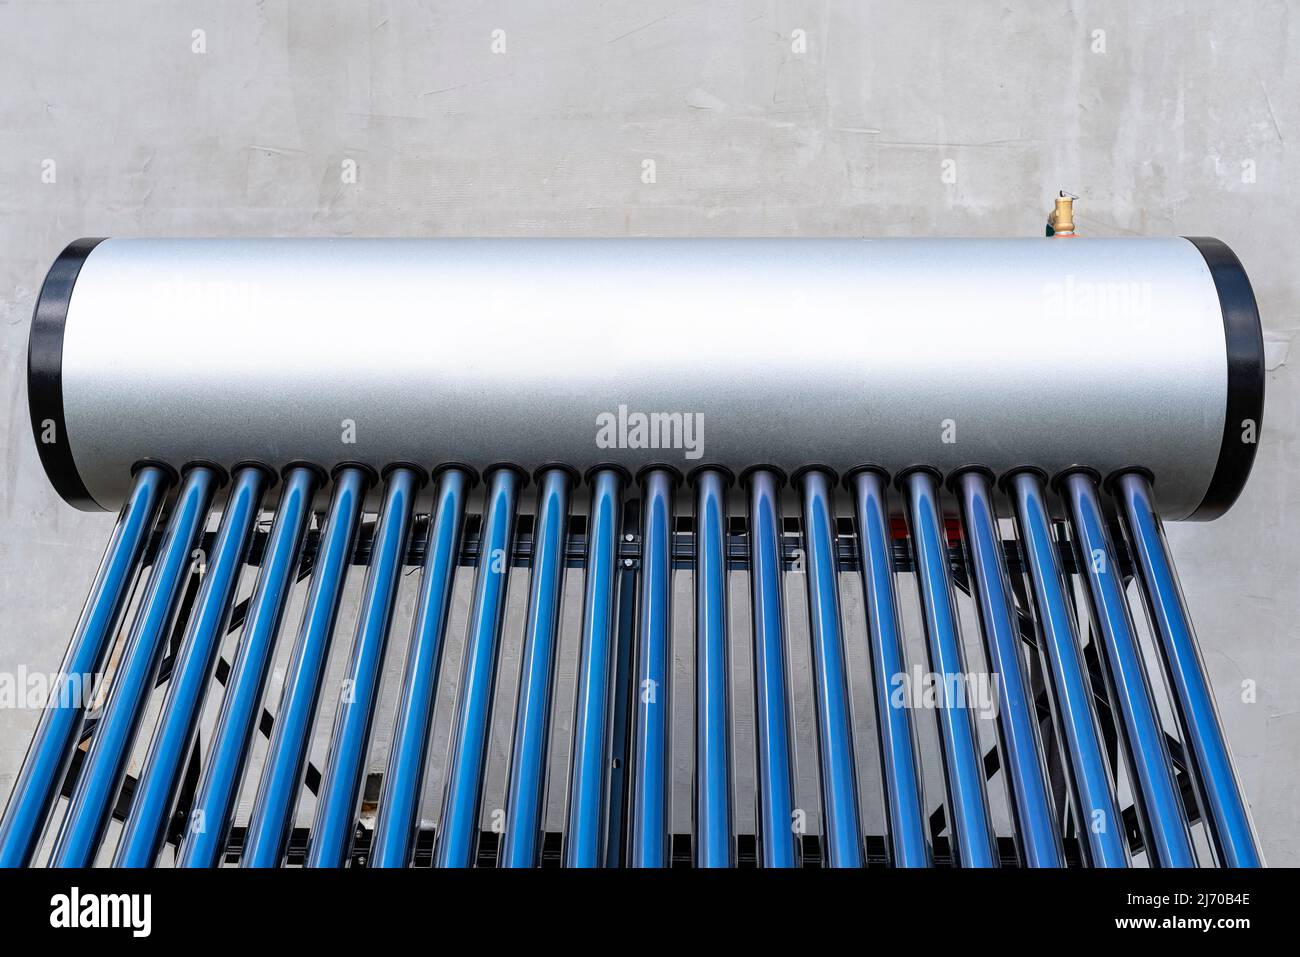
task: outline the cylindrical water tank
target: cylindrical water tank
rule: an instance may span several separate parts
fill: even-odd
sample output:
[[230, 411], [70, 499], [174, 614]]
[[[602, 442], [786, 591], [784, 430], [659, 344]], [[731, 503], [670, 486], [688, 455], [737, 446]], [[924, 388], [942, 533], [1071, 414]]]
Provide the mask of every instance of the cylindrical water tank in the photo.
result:
[[813, 464], [834, 470], [985, 467], [998, 475], [1031, 465], [1052, 476], [1078, 465], [1105, 475], [1139, 466], [1153, 475], [1159, 505], [1167, 519], [1214, 517], [1232, 504], [1250, 472], [1263, 405], [1263, 355], [1258, 313], [1246, 274], [1232, 252], [1216, 239], [526, 240], [118, 239], [77, 241], [57, 259], [39, 296], [30, 338], [29, 391], [33, 428], [48, 477], [65, 500], [82, 508], [116, 509], [129, 489], [132, 465], [150, 459], [179, 469], [192, 462], [338, 465], [459, 462], [478, 470], [508, 462], [531, 472], [544, 465], [699, 468], [773, 466], [789, 474]]

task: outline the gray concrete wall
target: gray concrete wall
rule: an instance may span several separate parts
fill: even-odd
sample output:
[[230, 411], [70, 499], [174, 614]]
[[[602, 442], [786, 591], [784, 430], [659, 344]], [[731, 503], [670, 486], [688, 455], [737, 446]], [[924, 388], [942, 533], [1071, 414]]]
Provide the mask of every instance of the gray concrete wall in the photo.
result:
[[[1264, 315], [1268, 353], [1268, 404], [1255, 476], [1234, 511], [1216, 523], [1170, 529], [1236, 761], [1271, 863], [1300, 865], [1300, 647], [1300, 462], [1297, 364], [1290, 357], [1300, 298], [1294, 250], [1300, 211], [1300, 11], [1285, 3], [1097, 2], [986, 3], [628, 2], [572, 5], [573, 13], [545, 3], [268, 3], [9, 3], [0, 5], [0, 420], [0, 672], [56, 668], [112, 519], [72, 511], [48, 487], [27, 424], [24, 372], [27, 325], [43, 272], [66, 241], [84, 235], [532, 235], [773, 236], [1038, 235], [1055, 189], [1079, 193], [1077, 224], [1084, 235], [1217, 235], [1247, 264]], [[0, 709], [0, 796], [7, 794], [36, 718], [32, 711]]]

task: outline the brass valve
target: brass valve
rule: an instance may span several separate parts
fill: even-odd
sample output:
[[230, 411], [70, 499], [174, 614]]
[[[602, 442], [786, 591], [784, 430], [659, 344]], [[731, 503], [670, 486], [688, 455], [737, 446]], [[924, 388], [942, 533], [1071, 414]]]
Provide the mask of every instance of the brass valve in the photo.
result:
[[1048, 218], [1048, 236], [1071, 236], [1075, 234], [1073, 216], [1073, 202], [1076, 197], [1061, 190], [1055, 201], [1055, 208]]

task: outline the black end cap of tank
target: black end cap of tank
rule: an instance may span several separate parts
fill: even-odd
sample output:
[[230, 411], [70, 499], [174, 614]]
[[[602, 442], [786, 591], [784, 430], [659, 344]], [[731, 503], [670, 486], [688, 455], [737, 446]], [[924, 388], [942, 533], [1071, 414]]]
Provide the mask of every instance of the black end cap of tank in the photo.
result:
[[1261, 322], [1255, 297], [1248, 277], [1236, 254], [1223, 241], [1206, 237], [1185, 237], [1199, 250], [1209, 267], [1219, 298], [1225, 335], [1227, 366], [1227, 391], [1223, 434], [1218, 458], [1206, 495], [1188, 519], [1198, 521], [1212, 520], [1226, 512], [1239, 496], [1249, 476], [1256, 455], [1265, 397], [1265, 363]]
[[73, 288], [83, 264], [102, 238], [83, 238], [70, 243], [59, 255], [47, 273], [36, 302], [29, 334], [28, 363], [28, 398], [33, 435], [42, 465], [52, 486], [67, 503], [81, 510], [102, 511], [102, 507], [90, 494], [77, 469], [68, 439], [63, 400], [62, 369], [65, 324]]

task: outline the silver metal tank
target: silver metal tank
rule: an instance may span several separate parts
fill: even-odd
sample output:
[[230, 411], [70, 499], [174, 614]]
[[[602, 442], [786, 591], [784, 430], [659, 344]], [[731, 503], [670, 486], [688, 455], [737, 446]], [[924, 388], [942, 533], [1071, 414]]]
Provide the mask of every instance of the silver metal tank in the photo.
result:
[[1160, 508], [1168, 519], [1213, 517], [1230, 506], [1250, 470], [1263, 402], [1262, 346], [1254, 298], [1237, 258], [1218, 240], [1146, 239], [633, 240], [115, 239], [74, 242], [51, 269], [33, 319], [29, 382], [34, 434], [50, 479], [66, 500], [81, 508], [117, 509], [130, 488], [132, 465], [147, 459], [180, 469], [190, 462], [340, 465], [461, 462], [477, 470], [509, 462], [530, 473], [547, 463], [677, 468], [774, 466], [788, 475], [813, 464], [834, 470], [985, 467], [997, 475], [1029, 465], [1051, 476], [1084, 465], [1103, 477], [1135, 465], [1151, 472]]

